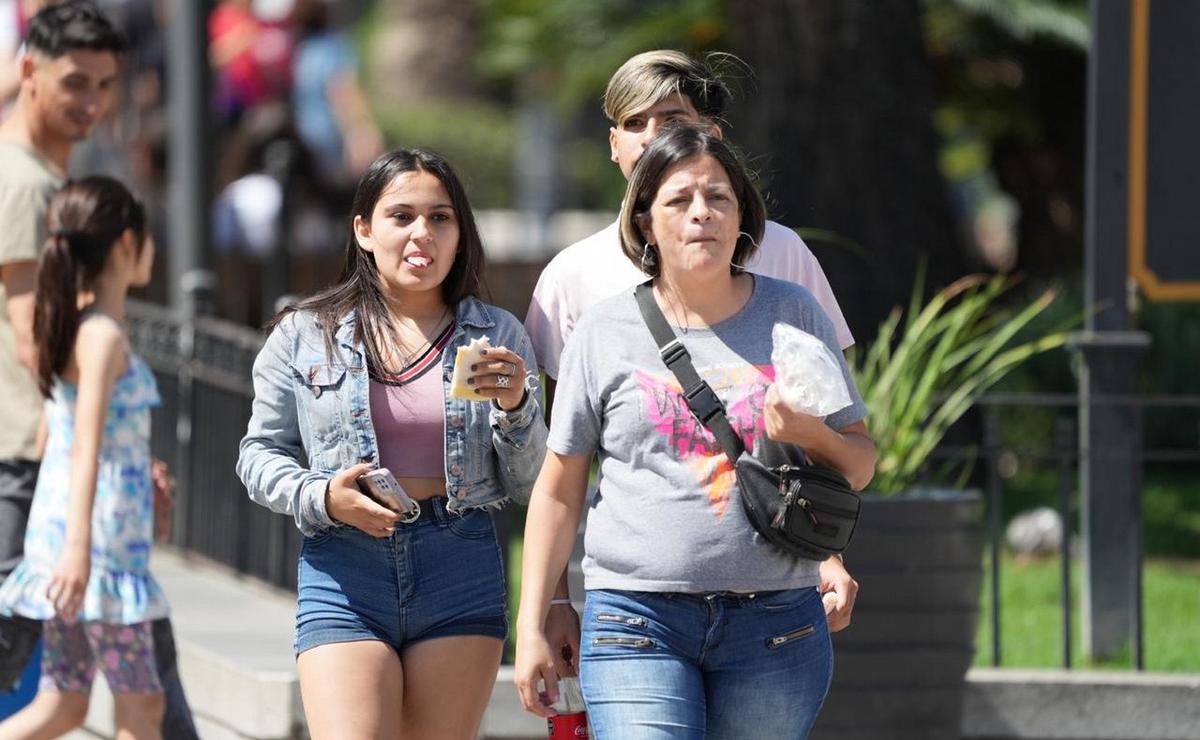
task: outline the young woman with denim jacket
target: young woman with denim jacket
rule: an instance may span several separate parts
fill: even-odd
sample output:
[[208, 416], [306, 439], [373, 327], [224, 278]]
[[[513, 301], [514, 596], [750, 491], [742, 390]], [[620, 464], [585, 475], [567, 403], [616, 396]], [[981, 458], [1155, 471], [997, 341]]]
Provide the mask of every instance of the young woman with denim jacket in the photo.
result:
[[[481, 242], [463, 188], [444, 159], [420, 150], [397, 150], [375, 161], [358, 184], [344, 270], [336, 286], [283, 311], [253, 367], [255, 398], [237, 469], [254, 502], [294, 517], [304, 537], [299, 563], [296, 650], [306, 717], [313, 738], [421, 737], [474, 738], [490, 695], [507, 630], [502, 560], [490, 512], [509, 499], [525, 503], [544, 455], [546, 430], [540, 411], [536, 363], [523, 327], [513, 316], [474, 297], [483, 262]], [[412, 524], [361, 493], [355, 481], [374, 467], [388, 467], [423, 512]], [[464, 401], [448, 394], [457, 349], [484, 335], [491, 341], [485, 361], [471, 367], [470, 384], [491, 401]]]

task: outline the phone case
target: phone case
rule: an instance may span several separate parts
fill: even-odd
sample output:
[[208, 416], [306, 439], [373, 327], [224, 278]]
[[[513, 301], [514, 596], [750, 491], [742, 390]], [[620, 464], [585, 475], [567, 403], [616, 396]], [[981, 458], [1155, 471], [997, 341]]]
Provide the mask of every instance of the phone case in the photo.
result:
[[369, 472], [359, 477], [357, 481], [360, 489], [377, 502], [395, 512], [402, 515], [402, 522], [409, 523], [415, 521], [420, 515], [420, 507], [402, 488], [388, 469], [380, 468]]

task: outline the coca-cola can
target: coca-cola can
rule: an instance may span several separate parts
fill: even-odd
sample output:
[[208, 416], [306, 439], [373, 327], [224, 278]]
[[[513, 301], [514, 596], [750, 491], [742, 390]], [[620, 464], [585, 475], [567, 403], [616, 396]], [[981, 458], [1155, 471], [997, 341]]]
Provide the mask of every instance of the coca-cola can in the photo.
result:
[[574, 713], [556, 715], [548, 719], [548, 737], [552, 740], [576, 740], [590, 738], [590, 733], [586, 712], [576, 712]]

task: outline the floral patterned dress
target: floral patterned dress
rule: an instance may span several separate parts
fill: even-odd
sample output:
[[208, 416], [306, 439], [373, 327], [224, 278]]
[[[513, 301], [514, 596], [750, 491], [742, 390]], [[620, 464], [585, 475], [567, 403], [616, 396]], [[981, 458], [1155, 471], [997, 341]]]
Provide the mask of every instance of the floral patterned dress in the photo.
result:
[[[115, 383], [104, 428], [92, 514], [90, 577], [78, 620], [130, 625], [165, 617], [169, 611], [165, 596], [148, 568], [154, 530], [153, 503], [149, 441], [151, 408], [161, 403], [154, 376], [144, 361], [130, 352], [128, 369]], [[70, 458], [74, 429], [76, 387], [59, 379], [46, 406], [49, 435], [26, 530], [24, 559], [0, 587], [0, 613], [16, 614], [44, 621], [55, 616], [54, 606], [46, 597], [47, 586], [64, 547], [69, 493]]]

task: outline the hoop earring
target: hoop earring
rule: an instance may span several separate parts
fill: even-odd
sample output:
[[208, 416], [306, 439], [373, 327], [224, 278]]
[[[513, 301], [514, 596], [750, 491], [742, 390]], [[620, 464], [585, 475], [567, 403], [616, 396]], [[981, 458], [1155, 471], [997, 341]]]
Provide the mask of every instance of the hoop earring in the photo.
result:
[[[748, 232], [742, 231], [738, 232], [739, 237], [744, 235], [754, 246], [756, 254], [759, 249], [759, 245]], [[749, 268], [745, 265], [736, 263], [731, 260], [730, 265], [737, 269], [745, 271]]]
[[644, 274], [648, 274], [647, 262], [650, 255], [650, 245], [645, 242], [640, 263], [641, 270]]

